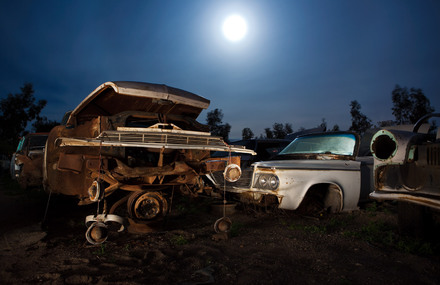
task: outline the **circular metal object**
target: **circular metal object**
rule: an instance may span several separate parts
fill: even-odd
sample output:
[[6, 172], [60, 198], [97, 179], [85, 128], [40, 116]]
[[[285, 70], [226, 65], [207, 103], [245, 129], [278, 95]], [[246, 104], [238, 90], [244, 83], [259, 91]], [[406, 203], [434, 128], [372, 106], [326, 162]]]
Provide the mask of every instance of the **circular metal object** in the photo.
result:
[[135, 205], [135, 214], [137, 218], [150, 220], [155, 218], [159, 215], [161, 211], [161, 207], [160, 200], [153, 196], [148, 193], [146, 193], [137, 199]]
[[86, 217], [85, 222], [86, 227], [90, 227], [93, 223], [98, 222], [104, 223], [107, 227], [107, 225], [112, 223], [121, 225], [118, 231], [119, 232], [121, 232], [125, 230], [125, 222], [124, 218], [114, 214], [101, 214], [97, 215], [90, 215]]
[[102, 222], [97, 222], [99, 221], [92, 223], [88, 229], [87, 230], [85, 235], [88, 242], [95, 245], [101, 244], [107, 240], [108, 236], [108, 231], [107, 226]]
[[92, 202], [96, 202], [100, 200], [102, 198], [101, 187], [99, 182], [95, 180], [89, 188], [88, 190], [89, 198]]
[[159, 217], [165, 215], [168, 211], [168, 204], [165, 198], [157, 192], [144, 192], [140, 191], [133, 194], [128, 200], [128, 205], [129, 213], [132, 218], [143, 220], [151, 220]]
[[222, 217], [215, 222], [214, 226], [214, 230], [218, 233], [225, 233], [230, 231], [232, 226], [232, 221], [227, 217]]
[[395, 137], [390, 131], [386, 130], [381, 130], [375, 134], [372, 138], [370, 144], [370, 150], [373, 156], [377, 159], [383, 161], [393, 158], [396, 154], [398, 149], [397, 139]]
[[236, 164], [228, 164], [225, 169], [223, 174], [226, 181], [231, 182], [236, 182], [241, 176], [241, 167]]

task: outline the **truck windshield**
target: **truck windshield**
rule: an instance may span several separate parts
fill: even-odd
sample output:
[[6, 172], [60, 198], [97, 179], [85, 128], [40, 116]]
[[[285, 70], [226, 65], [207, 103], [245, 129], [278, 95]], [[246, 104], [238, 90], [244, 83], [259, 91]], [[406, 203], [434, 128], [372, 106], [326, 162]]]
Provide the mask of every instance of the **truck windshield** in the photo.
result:
[[319, 135], [314, 135], [301, 137], [297, 138], [292, 142], [284, 149], [278, 155], [301, 154], [325, 154], [348, 155], [353, 155], [355, 150], [356, 138], [354, 134], [321, 134]]

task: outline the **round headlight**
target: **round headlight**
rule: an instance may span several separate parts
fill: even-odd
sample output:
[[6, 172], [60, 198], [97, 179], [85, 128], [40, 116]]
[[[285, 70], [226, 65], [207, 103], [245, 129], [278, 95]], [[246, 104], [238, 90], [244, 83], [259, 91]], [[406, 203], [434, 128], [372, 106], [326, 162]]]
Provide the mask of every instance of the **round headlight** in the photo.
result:
[[260, 174], [257, 178], [255, 185], [255, 187], [263, 189], [274, 190], [275, 190], [278, 188], [279, 184], [279, 180], [277, 176], [273, 174]]
[[274, 175], [269, 178], [269, 185], [270, 189], [274, 190], [278, 188], [279, 184], [279, 180], [277, 176]]
[[265, 175], [260, 175], [259, 180], [259, 184], [261, 188], [265, 188], [267, 185], [268, 181], [268, 177]]
[[225, 179], [229, 182], [236, 182], [241, 176], [241, 167], [235, 164], [229, 164], [225, 169], [223, 174]]

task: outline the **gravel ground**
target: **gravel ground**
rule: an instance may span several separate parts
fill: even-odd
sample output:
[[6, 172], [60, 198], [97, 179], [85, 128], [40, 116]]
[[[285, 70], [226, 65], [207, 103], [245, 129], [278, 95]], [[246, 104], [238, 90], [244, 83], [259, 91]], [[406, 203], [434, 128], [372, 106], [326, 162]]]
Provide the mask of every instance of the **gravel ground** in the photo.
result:
[[74, 199], [53, 195], [48, 210], [45, 231], [40, 225], [45, 213], [47, 196], [40, 192], [14, 190], [11, 184], [3, 182], [0, 186], [0, 226], [2, 234], [0, 245], [0, 284], [27, 284], [31, 283], [56, 284], [254, 284], [438, 284], [440, 280], [439, 238], [420, 240], [400, 236], [397, 232], [396, 205], [369, 203], [356, 212], [311, 217], [299, 215], [293, 212], [274, 210], [270, 213], [251, 207], [238, 207], [234, 214], [228, 215], [234, 224], [228, 235], [216, 234], [212, 226], [220, 216], [209, 211], [211, 201], [205, 198], [183, 200], [174, 204], [174, 208], [169, 216], [155, 232], [139, 235], [111, 232], [107, 242], [98, 246], [89, 245], [85, 240], [84, 217], [97, 210], [92, 206], [78, 207]]

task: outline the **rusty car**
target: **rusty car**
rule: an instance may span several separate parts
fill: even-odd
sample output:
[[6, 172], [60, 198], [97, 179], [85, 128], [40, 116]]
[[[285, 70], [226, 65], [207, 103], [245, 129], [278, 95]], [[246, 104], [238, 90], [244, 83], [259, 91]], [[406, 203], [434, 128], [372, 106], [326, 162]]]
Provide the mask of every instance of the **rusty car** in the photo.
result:
[[[432, 215], [440, 210], [440, 129], [429, 131], [429, 119], [440, 117], [440, 113], [432, 113], [424, 116], [417, 121], [410, 130], [381, 129], [371, 139], [371, 149], [374, 159], [374, 177], [375, 191], [370, 194], [371, 198], [381, 201], [386, 200], [398, 201], [398, 218], [399, 230], [404, 233], [422, 236], [426, 234], [433, 220]], [[428, 126], [423, 132], [423, 126]]]
[[[100, 213], [86, 217], [87, 230], [86, 237], [90, 243], [102, 243], [107, 237], [107, 224], [115, 223], [121, 225], [120, 230], [132, 226], [137, 229], [164, 216], [169, 212], [173, 197], [178, 193], [194, 196], [213, 190], [204, 183], [204, 174], [220, 171], [235, 179], [239, 172], [239, 159], [211, 159], [210, 153], [216, 151], [256, 154], [252, 151], [240, 146], [229, 145], [220, 137], [211, 136], [209, 127], [196, 121], [199, 114], [210, 105], [210, 101], [198, 95], [179, 89], [164, 85], [138, 82], [118, 81], [103, 83], [92, 92], [72, 111], [66, 114], [63, 124], [52, 129], [48, 137], [44, 159], [44, 188], [50, 193], [57, 193], [79, 197], [79, 205], [97, 204]], [[122, 198], [107, 206], [107, 198], [115, 192], [122, 193]], [[105, 205], [99, 208], [100, 201]]]
[[270, 160], [257, 162], [252, 165], [252, 174], [247, 177], [240, 178], [235, 184], [231, 183], [224, 188], [243, 202], [267, 207], [271, 206], [282, 209], [303, 211], [312, 214], [327, 212], [331, 213], [356, 210], [360, 201], [367, 201], [369, 194], [372, 190], [372, 176], [373, 158], [369, 156], [358, 157], [360, 139], [357, 134], [350, 132], [328, 132], [324, 133], [315, 133], [299, 136], [295, 139], [277, 155]]
[[10, 174], [13, 179], [17, 180], [21, 188], [37, 187], [42, 185], [43, 175], [42, 168], [43, 170], [43, 159], [46, 141], [48, 137], [48, 133], [29, 133], [21, 138], [15, 152], [12, 156], [10, 163]]

